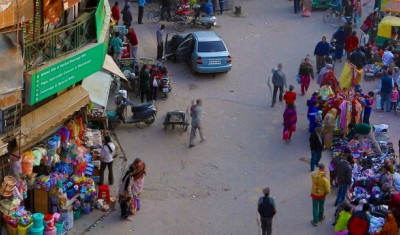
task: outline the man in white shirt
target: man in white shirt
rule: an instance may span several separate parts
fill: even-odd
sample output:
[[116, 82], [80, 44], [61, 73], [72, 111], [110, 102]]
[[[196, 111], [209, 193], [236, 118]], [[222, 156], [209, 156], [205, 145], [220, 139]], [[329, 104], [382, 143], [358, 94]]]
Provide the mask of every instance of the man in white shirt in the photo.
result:
[[103, 145], [100, 154], [101, 165], [100, 168], [100, 180], [99, 184], [102, 185], [104, 182], [104, 173], [107, 166], [109, 171], [108, 177], [108, 181], [110, 185], [113, 185], [114, 181], [113, 172], [113, 157], [115, 152], [115, 148], [116, 148], [114, 144], [111, 140], [110, 136], [104, 136]]
[[389, 69], [394, 59], [394, 56], [392, 52], [393, 50], [393, 46], [389, 46], [387, 50], [384, 53], [382, 57], [383, 69], [385, 70]]

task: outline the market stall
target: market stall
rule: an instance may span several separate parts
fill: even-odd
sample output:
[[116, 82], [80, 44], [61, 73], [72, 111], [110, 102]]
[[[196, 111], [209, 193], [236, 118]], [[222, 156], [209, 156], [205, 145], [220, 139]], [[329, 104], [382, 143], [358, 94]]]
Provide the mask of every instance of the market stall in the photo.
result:
[[[375, 137], [380, 144], [383, 155], [377, 155], [372, 148], [371, 143], [368, 139], [364, 139], [364, 150], [360, 149], [360, 143], [355, 140], [347, 141], [343, 139], [335, 139], [332, 151], [332, 161], [330, 169], [334, 168], [335, 159], [340, 157], [344, 148], [349, 148], [352, 152], [353, 160], [349, 162], [352, 166], [352, 183], [347, 195], [347, 200], [352, 204], [354, 209], [359, 203], [363, 199], [371, 204], [370, 215], [370, 219], [371, 225], [369, 230], [370, 234], [375, 234], [381, 230], [387, 219], [389, 211], [400, 210], [400, 204], [396, 203], [387, 203], [383, 195], [391, 195], [393, 202], [400, 198], [400, 175], [395, 170], [395, 160], [397, 157], [394, 152], [392, 143], [390, 139], [388, 124], [375, 125]], [[393, 186], [390, 187], [390, 191], [385, 194], [383, 186], [379, 182], [381, 174], [384, 174], [382, 169], [385, 165], [389, 166], [394, 182]]]
[[98, 129], [91, 129], [87, 127], [88, 122], [86, 112], [82, 112], [68, 121], [65, 125], [43, 141], [33, 146], [20, 155], [14, 155], [11, 159], [12, 174], [5, 177], [0, 189], [0, 213], [8, 235], [25, 234], [29, 231], [31, 235], [46, 234], [64, 234], [73, 227], [73, 221], [80, 218], [81, 214], [90, 214], [94, 208], [105, 211], [115, 206], [116, 199], [107, 193], [103, 194], [97, 192], [95, 183], [99, 181], [100, 154], [103, 136], [110, 133], [100, 125]]

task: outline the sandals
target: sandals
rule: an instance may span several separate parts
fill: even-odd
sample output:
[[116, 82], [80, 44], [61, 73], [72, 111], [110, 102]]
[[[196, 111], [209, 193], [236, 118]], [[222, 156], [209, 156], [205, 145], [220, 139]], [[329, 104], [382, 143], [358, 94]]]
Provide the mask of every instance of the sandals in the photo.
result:
[[324, 218], [319, 219], [319, 222], [321, 222], [325, 220], [325, 216], [322, 217]]
[[314, 223], [313, 219], [312, 221], [311, 219], [311, 224], [315, 227], [317, 227], [317, 223]]

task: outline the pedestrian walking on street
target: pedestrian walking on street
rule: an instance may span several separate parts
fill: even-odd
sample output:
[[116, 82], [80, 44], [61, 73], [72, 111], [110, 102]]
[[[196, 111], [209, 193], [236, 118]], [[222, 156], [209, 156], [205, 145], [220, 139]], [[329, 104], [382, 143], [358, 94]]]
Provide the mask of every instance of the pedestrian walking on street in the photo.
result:
[[143, 19], [144, 7], [144, 6], [146, 2], [146, 0], [138, 0], [138, 24], [143, 24], [142, 19]]
[[158, 84], [159, 74], [156, 68], [156, 66], [154, 63], [151, 67], [150, 72], [150, 99], [154, 101], [158, 100], [157, 99], [158, 89]]
[[286, 108], [283, 114], [284, 123], [283, 124], [284, 128], [283, 133], [283, 140], [287, 141], [291, 141], [292, 135], [292, 133], [296, 131], [297, 115], [296, 108], [293, 102], [286, 104]]
[[281, 63], [278, 64], [278, 69], [273, 72], [272, 81], [274, 87], [273, 92], [272, 103], [271, 107], [274, 107], [276, 100], [276, 96], [279, 88], [279, 101], [282, 102], [283, 100], [283, 87], [287, 88], [286, 79], [285, 73], [282, 71], [283, 67]]
[[318, 172], [311, 172], [312, 184], [311, 194], [312, 200], [313, 216], [313, 220], [311, 220], [311, 224], [316, 228], [317, 224], [325, 219], [324, 211], [324, 207], [326, 195], [330, 194], [330, 185], [329, 181], [326, 176], [325, 167], [324, 163], [319, 163], [318, 168]]
[[124, 219], [128, 221], [132, 221], [132, 218], [128, 216], [130, 215], [129, 208], [129, 204], [130, 202], [133, 198], [132, 190], [133, 184], [133, 173], [135, 170], [135, 166], [131, 165], [128, 170], [123, 177], [120, 183], [118, 192], [119, 196], [119, 200], [121, 211], [121, 219]]
[[292, 1], [294, 2], [294, 14], [298, 14], [300, 11], [300, 0], [296, 0]]
[[164, 43], [163, 42], [164, 34], [164, 30], [166, 26], [163, 23], [159, 28], [156, 33], [157, 43], [157, 60], [162, 60], [163, 58], [163, 47]]
[[105, 137], [104, 135], [103, 145], [100, 154], [101, 165], [100, 168], [100, 180], [99, 185], [105, 184], [104, 183], [104, 173], [107, 166], [109, 171], [108, 177], [108, 181], [109, 185], [113, 185], [114, 181], [113, 172], [113, 158], [115, 151], [116, 147], [114, 143], [111, 141], [111, 137], [107, 135]]
[[326, 36], [323, 36], [321, 41], [316, 45], [314, 52], [314, 56], [316, 56], [316, 66], [317, 72], [318, 74], [323, 66], [324, 68], [324, 57], [328, 55], [331, 47], [329, 43], [326, 42]]
[[150, 87], [150, 76], [147, 70], [147, 64], [143, 64], [142, 69], [140, 72], [139, 77], [139, 81], [140, 89], [141, 103], [145, 102], [144, 101], [144, 97], [146, 96], [147, 102], [150, 102], [150, 93], [149, 95]]
[[355, 51], [359, 46], [359, 39], [356, 31], [353, 31], [351, 35], [347, 36], [345, 43], [345, 47], [344, 48], [347, 54], [348, 59], [350, 55], [353, 51]]
[[220, 15], [223, 15], [224, 7], [224, 0], [219, 0]]
[[310, 164], [310, 168], [311, 172], [314, 171], [315, 167], [318, 167], [318, 165], [320, 161], [322, 156], [323, 146], [323, 142], [321, 133], [322, 129], [322, 125], [320, 124], [311, 134], [309, 139], [310, 145], [311, 155]]
[[272, 224], [273, 218], [276, 214], [277, 212], [275, 203], [273, 198], [269, 197], [270, 191], [269, 187], [263, 188], [263, 192], [264, 196], [259, 198], [257, 205], [258, 207], [258, 211], [260, 215], [261, 227], [262, 231], [262, 235], [272, 235]]
[[304, 96], [306, 92], [307, 92], [311, 81], [311, 77], [314, 81], [314, 72], [312, 64], [310, 62], [308, 57], [306, 57], [300, 65], [299, 69], [299, 73], [301, 85], [301, 88], [302, 96]]
[[336, 40], [335, 45], [335, 60], [339, 60], [339, 62], [342, 62], [342, 58], [344, 49], [344, 47], [347, 36], [343, 26], [340, 26], [337, 32], [335, 33], [333, 38]]
[[190, 108], [191, 114], [190, 112], [191, 120], [191, 128], [189, 144], [189, 148], [191, 148], [195, 146], [195, 145], [193, 142], [193, 141], [196, 136], [197, 129], [199, 131], [200, 139], [201, 137], [201, 142], [203, 142], [207, 139], [204, 137], [203, 130], [203, 125], [201, 119], [202, 110], [201, 112], [202, 101], [203, 100], [199, 99], [195, 102], [197, 103]]
[[335, 207], [339, 205], [344, 201], [345, 201], [348, 189], [351, 183], [352, 177], [352, 170], [349, 162], [353, 161], [353, 158], [350, 149], [346, 148], [340, 157], [340, 159], [337, 163], [335, 167], [335, 174], [337, 179], [338, 189], [337, 197], [335, 201]]
[[[393, 78], [389, 75], [389, 71], [385, 70], [383, 71], [384, 75], [380, 80], [379, 85], [379, 94], [381, 97], [381, 110], [379, 111], [383, 112], [385, 110], [386, 113], [390, 113], [390, 107], [391, 105], [390, 100], [391, 94], [393, 90], [394, 84]], [[386, 103], [386, 107], [385, 109], [385, 105]]]
[[161, 8], [160, 12], [161, 16], [160, 19], [161, 21], [165, 21], [165, 13], [167, 13], [167, 18], [168, 16], [167, 20], [170, 20], [171, 18], [171, 14], [170, 10], [171, 12], [172, 1], [170, 0], [161, 0], [160, 3]]
[[140, 158], [136, 158], [132, 164], [131, 166], [135, 167], [134, 168], [133, 174], [132, 172], [133, 177], [132, 194], [135, 196], [139, 197], [139, 196], [142, 191], [144, 184], [144, 180], [145, 176], [147, 173], [146, 169], [146, 165]]
[[119, 2], [117, 0], [111, 10], [112, 14], [111, 15], [112, 19], [114, 20], [116, 25], [118, 25], [120, 18], [120, 10], [118, 4], [119, 6]]
[[312, 5], [312, 1], [310, 0], [303, 0], [302, 3], [303, 7], [302, 12], [302, 16], [305, 17], [310, 17], [311, 15]]
[[131, 11], [129, 6], [125, 6], [123, 10], [121, 11], [122, 15], [123, 25], [127, 26], [126, 27], [126, 29], [129, 29], [131, 25], [132, 21], [133, 20]]
[[136, 33], [133, 27], [129, 27], [129, 31], [126, 36], [129, 41], [130, 45], [130, 54], [132, 58], [133, 58], [136, 64], [139, 64], [139, 60], [137, 55], [138, 45], [138, 41]]
[[296, 95], [297, 96], [295, 91], [292, 90], [294, 90], [294, 86], [293, 85], [289, 85], [289, 91], [286, 91], [284, 95], [283, 96], [284, 101], [285, 99], [286, 104], [293, 103], [293, 105], [296, 99]]
[[333, 108], [324, 116], [323, 123], [322, 122], [323, 128], [322, 134], [323, 132], [324, 149], [330, 150], [332, 147], [333, 135], [333, 131], [335, 128], [335, 123], [337, 116], [337, 109]]
[[368, 95], [365, 95], [364, 98], [365, 105], [364, 108], [363, 123], [370, 124], [370, 121], [369, 121], [371, 113], [372, 113], [372, 109], [374, 104], [374, 95], [375, 95], [373, 91], [368, 92]]

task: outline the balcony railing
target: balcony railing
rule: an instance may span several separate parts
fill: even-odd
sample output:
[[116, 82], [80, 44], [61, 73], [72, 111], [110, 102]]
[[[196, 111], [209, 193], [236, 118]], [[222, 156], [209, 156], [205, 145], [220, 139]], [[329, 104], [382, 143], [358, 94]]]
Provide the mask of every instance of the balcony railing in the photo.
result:
[[89, 13], [84, 13], [72, 23], [54, 30], [39, 35], [35, 37], [28, 34], [24, 34], [25, 48], [25, 59], [26, 71], [29, 71], [38, 67], [49, 61], [76, 51], [87, 44], [96, 41], [95, 11]]

